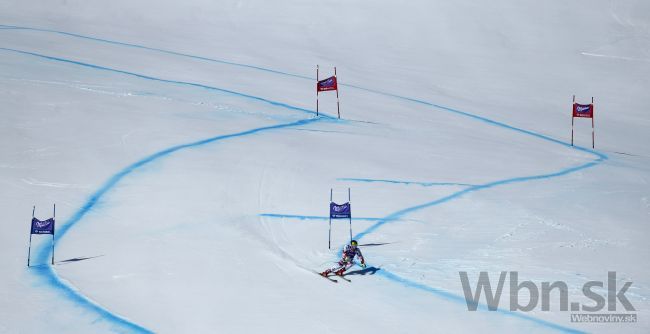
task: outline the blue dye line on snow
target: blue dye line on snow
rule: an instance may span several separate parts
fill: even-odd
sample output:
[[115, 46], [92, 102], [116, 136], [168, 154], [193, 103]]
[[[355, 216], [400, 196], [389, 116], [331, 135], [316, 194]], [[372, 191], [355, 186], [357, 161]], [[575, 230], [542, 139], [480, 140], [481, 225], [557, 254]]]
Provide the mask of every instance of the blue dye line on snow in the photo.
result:
[[[230, 94], [237, 96], [262, 102], [276, 106], [309, 114], [315, 115], [317, 113], [314, 111], [280, 102], [275, 101], [252, 95], [225, 89], [191, 82], [164, 79], [136, 73], [83, 62], [40, 54], [21, 50], [0, 47], [0, 50], [38, 57], [44, 59], [77, 65], [98, 70], [113, 72], [148, 80], [199, 88], [217, 91]], [[323, 113], [318, 114], [328, 118], [333, 118], [333, 117]]]
[[[592, 167], [607, 159], [607, 156], [599, 152], [585, 148], [571, 145], [565, 142], [531, 131], [519, 128], [487, 118], [452, 108], [417, 99], [348, 84], [341, 85], [403, 100], [425, 105], [474, 119], [495, 126], [507, 129], [595, 155], [599, 157], [592, 162], [575, 167], [566, 169], [556, 173], [525, 177], [513, 178], [471, 187], [435, 201], [402, 210], [390, 215], [356, 236], [355, 238], [359, 239], [393, 219], [391, 217], [404, 215], [408, 213], [449, 201], [470, 192], [516, 182], [522, 182], [555, 177], [568, 174], [576, 171]], [[221, 63], [236, 66], [250, 68], [268, 72], [300, 78], [313, 80], [313, 78], [265, 68], [261, 67], [202, 57], [132, 44], [107, 40], [69, 33], [51, 30], [12, 26], [2, 26], [6, 28], [22, 29], [56, 33], [65, 35], [108, 43], [160, 52], [197, 59]], [[203, 88], [219, 90], [237, 95], [267, 102], [268, 100], [240, 93], [220, 89], [203, 85], [155, 78], [124, 71], [111, 69], [99, 66], [93, 65], [11, 49], [3, 49], [5, 50], [29, 54], [55, 60], [63, 61], [104, 70], [112, 70], [119, 73], [134, 75], [142, 78], [171, 83], [190, 85]], [[447, 296], [451, 299], [457, 300], [461, 297], [414, 282], [400, 277], [382, 269], [382, 275], [392, 280], [408, 286], [429, 292], [435, 293], [439, 296]], [[575, 330], [522, 314], [511, 312], [501, 311], [502, 314], [516, 317], [531, 321], [550, 328], [568, 332], [580, 332]], [[277, 104], [269, 102], [276, 105], [289, 106], [282, 104]], [[304, 111], [301, 107], [296, 109]]]
[[390, 97], [428, 106], [455, 114], [466, 117], [489, 124], [490, 125], [514, 131], [526, 135], [530, 136], [573, 149], [597, 156], [599, 158], [594, 162], [599, 163], [608, 159], [607, 155], [600, 152], [579, 146], [575, 146], [571, 144], [533, 131], [527, 130], [513, 126], [481, 116], [460, 110], [445, 106], [414, 98], [402, 96], [377, 90], [362, 87], [354, 85], [347, 85], [350, 87]]
[[415, 185], [419, 185], [424, 187], [439, 186], [463, 186], [470, 187], [476, 185], [470, 184], [461, 183], [439, 182], [427, 182], [405, 181], [394, 180], [378, 179], [356, 178], [338, 178], [338, 180], [343, 181], [349, 181], [371, 183], [390, 183], [394, 184]]
[[555, 173], [544, 174], [532, 176], [526, 176], [506, 179], [492, 182], [480, 185], [476, 185], [459, 191], [452, 194], [430, 202], [425, 203], [395, 212], [385, 218], [386, 220], [382, 220], [357, 235], [356, 238], [361, 238], [377, 229], [388, 222], [400, 219], [401, 216], [412, 213], [419, 210], [429, 208], [455, 199], [469, 193], [481, 190], [503, 185], [529, 181], [553, 178], [565, 175], [595, 166], [605, 159], [600, 158], [591, 162], [580, 165], [576, 167], [567, 168]]
[[219, 63], [233, 66], [253, 69], [288, 76], [304, 79], [311, 79], [315, 80], [314, 78], [271, 69], [257, 66], [239, 63], [223, 60], [199, 56], [173, 51], [150, 47], [136, 44], [128, 43], [105, 39], [84, 35], [48, 29], [36, 28], [19, 26], [3, 25], [0, 24], [0, 28], [19, 30], [26, 30], [51, 33], [99, 42], [116, 45], [158, 52], [172, 55], [185, 57], [200, 60]]
[[[547, 179], [565, 175], [596, 166], [608, 158], [604, 155], [596, 152], [590, 152], [599, 157], [593, 161], [574, 167], [567, 168], [557, 172], [531, 176], [516, 177], [472, 186], [436, 200], [401, 210], [387, 216], [362, 232], [355, 235], [353, 239], [359, 240], [386, 224], [400, 219], [404, 216], [413, 212], [445, 203], [469, 193], [504, 185], [516, 183]], [[385, 269], [377, 272], [382, 276], [392, 281], [400, 283], [404, 286], [417, 289], [460, 304], [466, 304], [465, 298], [446, 291], [434, 288], [399, 276]], [[489, 312], [497, 312], [500, 314], [526, 320], [545, 327], [567, 333], [583, 333], [585, 332], [563, 326], [525, 314], [502, 309], [498, 309], [495, 311], [489, 311], [485, 305], [479, 303], [478, 307]], [[338, 250], [341, 257], [343, 249]]]
[[[89, 198], [83, 206], [77, 211], [62, 226], [58, 228], [55, 238], [57, 242], [65, 236], [69, 229], [79, 223], [84, 216], [89, 213], [98, 202], [124, 178], [138, 169], [154, 161], [167, 157], [176, 152], [184, 149], [196, 147], [227, 139], [252, 135], [260, 132], [304, 125], [323, 120], [325, 118], [313, 118], [289, 123], [257, 128], [233, 134], [218, 136], [186, 144], [179, 145], [160, 151], [138, 161], [123, 169], [109, 179], [93, 194]], [[66, 297], [80, 306], [95, 312], [102, 318], [130, 331], [137, 332], [150, 333], [151, 331], [109, 311], [84, 296], [74, 288], [66, 283], [58, 276], [51, 266], [47, 265], [43, 268], [39, 268], [35, 271], [43, 277], [50, 286], [63, 293]], [[47, 263], [52, 251], [50, 247], [42, 247], [37, 253], [35, 263]]]
[[[155, 153], [136, 162], [126, 167], [107, 180], [95, 193], [91, 195], [87, 201], [63, 226], [58, 228], [55, 239], [56, 242], [63, 237], [71, 227], [82, 219], [99, 201], [103, 196], [125, 177], [142, 167], [152, 162], [168, 156], [180, 150], [201, 146], [215, 142], [233, 138], [246, 136], [266, 131], [292, 127], [305, 125], [322, 120], [324, 118], [311, 118], [313, 119], [300, 120], [295, 122], [264, 127], [257, 128], [237, 133], [218, 136], [190, 143], [174, 146]], [[41, 255], [43, 261], [48, 258], [51, 250], [46, 247]]]
[[[567, 168], [555, 173], [520, 177], [507, 179], [474, 186], [470, 188], [462, 190], [436, 200], [395, 212], [360, 233], [356, 234], [353, 238], [359, 240], [386, 224], [395, 220], [399, 220], [403, 216], [422, 209], [428, 208], [445, 203], [469, 193], [502, 185], [546, 179], [552, 178], [569, 174], [581, 170], [596, 166], [605, 159], [599, 157], [594, 161], [570, 168]], [[389, 271], [383, 269], [377, 273], [388, 279], [402, 284], [407, 287], [413, 288], [430, 293], [445, 299], [462, 304], [466, 304], [465, 298], [446, 291], [434, 288], [399, 276]], [[495, 311], [489, 311], [485, 305], [479, 303], [479, 308], [484, 310], [518, 318], [523, 320], [527, 320], [542, 326], [568, 333], [584, 333], [581, 331], [563, 326], [525, 314], [502, 309], [498, 309]], [[343, 253], [341, 249], [338, 253]]]
[[[426, 285], [405, 279], [382, 268], [381, 270], [377, 271], [377, 274], [393, 281], [401, 283], [405, 286], [425, 291], [440, 297], [466, 305], [466, 301], [464, 297], [459, 296], [443, 290], [433, 288]], [[499, 308], [494, 311], [490, 311], [487, 306], [479, 303], [478, 308], [486, 312], [498, 312], [499, 314], [533, 322], [539, 325], [552, 329], [568, 333], [584, 333], [586, 332], [566, 327], [547, 321], [527, 315], [523, 313], [506, 310]]]
[[[78, 290], [59, 278], [53, 268], [49, 265], [36, 265], [31, 267], [30, 270], [43, 278], [50, 287], [64, 294], [65, 297], [77, 305], [87, 310], [95, 312], [98, 316], [97, 321], [106, 321], [113, 324], [112, 330], [119, 332], [125, 331], [139, 333], [153, 333], [152, 331], [125, 318], [111, 312], [81, 294]], [[39, 261], [47, 262], [50, 256], [39, 256]], [[50, 247], [43, 247], [48, 249]]]
[[[596, 166], [606, 160], [607, 156], [601, 153], [578, 147], [576, 148], [596, 155], [597, 159], [587, 163], [577, 166], [563, 169], [558, 172], [531, 176], [525, 176], [506, 179], [472, 186], [436, 200], [401, 210], [387, 216], [382, 220], [371, 226], [362, 232], [355, 235], [353, 238], [359, 240], [386, 224], [393, 221], [398, 220], [403, 216], [414, 212], [448, 202], [469, 193], [504, 185], [531, 181], [548, 179], [566, 175], [582, 170]], [[465, 304], [466, 302], [464, 298], [443, 290], [433, 288], [423, 284], [399, 276], [382, 268], [380, 275], [388, 279], [402, 284], [405, 286], [427, 292], [454, 302]], [[498, 312], [501, 314], [527, 320], [546, 327], [568, 333], [584, 333], [581, 331], [563, 326], [521, 313], [500, 309], [487, 312]], [[480, 309], [488, 310], [485, 305], [479, 304]], [[564, 146], [570, 146], [569, 144], [557, 141]], [[540, 134], [541, 138], [547, 138]], [[507, 128], [513, 128], [508, 125]]]
[[[356, 234], [353, 238], [359, 240], [386, 224], [393, 221], [398, 220], [403, 216], [414, 212], [448, 202], [469, 193], [504, 185], [530, 181], [548, 179], [565, 175], [596, 166], [608, 158], [603, 154], [586, 149], [582, 150], [595, 154], [598, 158], [590, 162], [574, 167], [566, 168], [554, 173], [536, 175], [511, 178], [478, 185], [472, 186], [436, 200], [401, 210], [391, 214], [360, 233]], [[388, 279], [402, 284], [405, 286], [427, 292], [443, 298], [463, 304], [467, 303], [464, 298], [451, 293], [422, 284], [399, 276], [382, 268], [380, 275]], [[584, 332], [563, 326], [521, 313], [500, 309], [494, 312], [530, 321], [549, 328], [569, 333], [582, 333]], [[488, 309], [483, 305], [478, 305], [483, 309]], [[569, 146], [566, 143], [560, 142], [562, 145]], [[343, 253], [341, 249], [338, 253]]]
[[[9, 28], [19, 30], [27, 30], [58, 34], [110, 44], [142, 49], [152, 51], [200, 60], [253, 69], [302, 79], [315, 80], [315, 78], [309, 76], [299, 75], [277, 70], [246, 64], [204, 57], [135, 44], [122, 42], [55, 30], [29, 27], [0, 24], [0, 27]], [[495, 121], [488, 118], [419, 99], [404, 96], [350, 84], [339, 83], [339, 85], [357, 89], [376, 94], [424, 105], [470, 118], [487, 123], [491, 125], [508, 129], [579, 150], [594, 154], [604, 159], [608, 159], [605, 155], [598, 152], [577, 146], [573, 146], [568, 143], [531, 131], [511, 126], [502, 122]], [[231, 92], [236, 94], [246, 95], [241, 93]], [[257, 99], [259, 98], [251, 96], [245, 96]], [[174, 81], [163, 80], [167, 82], [172, 82]], [[210, 88], [220, 90], [211, 86]], [[119, 71], [126, 74], [128, 72]], [[198, 86], [204, 85], [192, 84]]]

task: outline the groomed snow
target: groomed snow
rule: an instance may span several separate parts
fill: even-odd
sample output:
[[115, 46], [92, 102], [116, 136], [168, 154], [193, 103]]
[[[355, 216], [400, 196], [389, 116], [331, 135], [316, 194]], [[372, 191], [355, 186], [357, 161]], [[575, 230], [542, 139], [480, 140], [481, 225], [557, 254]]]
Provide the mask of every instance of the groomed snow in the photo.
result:
[[[650, 116], [650, 4], [646, 1], [407, 1], [180, 1], [8, 1], [0, 2], [0, 213], [0, 264], [0, 333], [92, 333], [117, 332], [206, 333], [288, 333], [573, 332], [642, 333], [650, 331], [650, 272], [647, 265], [650, 209]], [[458, 271], [467, 271], [474, 284], [483, 270], [496, 280], [500, 271], [518, 271], [520, 280], [567, 282], [570, 301], [588, 302], [580, 290], [586, 281], [607, 281], [607, 271], [616, 271], [619, 284], [634, 282], [626, 294], [635, 309], [637, 324], [571, 324], [569, 312], [559, 310], [559, 298], [551, 298], [551, 311], [510, 312], [507, 282], [498, 311], [467, 311]], [[333, 249], [327, 248], [329, 188], [340, 203], [351, 187], [354, 232], [372, 269], [349, 277], [353, 282], [331, 283], [313, 274], [333, 265], [349, 236], [346, 221], [333, 222]], [[49, 218], [54, 202], [57, 206], [56, 264], [50, 267], [50, 238], [33, 236], [32, 268], [26, 268], [29, 220], [33, 204], [38, 218]], [[591, 150], [591, 123], [576, 119], [576, 147], [569, 146], [571, 96], [584, 103], [595, 97], [596, 150]], [[337, 120], [335, 93], [320, 95], [322, 117], [315, 117], [315, 64], [324, 78], [337, 66], [343, 120]]]

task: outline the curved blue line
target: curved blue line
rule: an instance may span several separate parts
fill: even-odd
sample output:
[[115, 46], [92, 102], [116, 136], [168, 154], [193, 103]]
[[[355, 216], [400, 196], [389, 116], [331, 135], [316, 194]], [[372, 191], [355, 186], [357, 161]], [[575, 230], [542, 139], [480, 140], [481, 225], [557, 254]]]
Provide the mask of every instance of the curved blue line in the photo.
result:
[[[430, 287], [426, 285], [405, 279], [382, 268], [375, 273], [388, 279], [402, 284], [405, 286], [425, 291], [448, 300], [457, 302], [462, 304], [466, 304], [465, 298], [446, 291]], [[483, 311], [492, 312], [497, 312], [502, 315], [509, 316], [533, 322], [539, 325], [567, 333], [584, 333], [586, 332], [566, 327], [521, 313], [511, 311], [502, 309], [498, 309], [494, 311], [489, 310], [486, 305], [479, 304], [477, 307]]]
[[[596, 166], [607, 159], [607, 156], [601, 153], [578, 147], [575, 148], [577, 149], [591, 153], [599, 157], [593, 161], [574, 167], [566, 168], [554, 173], [543, 174], [531, 176], [516, 177], [473, 186], [456, 192], [442, 198], [398, 211], [389, 215], [360, 233], [356, 234], [353, 238], [358, 240], [371, 233], [387, 223], [400, 219], [404, 216], [413, 212], [445, 203], [469, 193], [504, 185], [528, 181], [548, 179], [565, 175]], [[399, 276], [386, 270], [382, 269], [379, 273], [384, 277], [388, 279], [402, 284], [408, 287], [415, 288], [455, 302], [464, 303], [466, 302], [464, 298], [442, 290], [433, 288], [425, 285]], [[584, 333], [581, 331], [563, 326], [524, 314], [501, 309], [497, 309], [498, 313], [530, 321], [549, 328], [569, 333]], [[532, 133], [537, 137], [559, 143], [565, 146], [570, 146], [570, 145], [545, 136]], [[506, 126], [507, 128], [526, 133], [531, 131], [518, 129], [510, 126]], [[485, 305], [479, 305], [483, 309], [487, 309]]]
[[[126, 167], [111, 177], [94, 193], [93, 193], [82, 207], [72, 215], [70, 219], [61, 227], [57, 229], [55, 241], [63, 238], [70, 228], [84, 217], [100, 200], [103, 196], [125, 177], [132, 173], [136, 170], [154, 161], [168, 156], [178, 151], [189, 148], [201, 146], [215, 142], [233, 138], [246, 136], [265, 131], [300, 126], [323, 120], [322, 118], [312, 118], [288, 123], [257, 128], [237, 133], [218, 136], [190, 143], [174, 146], [155, 153], [136, 162]], [[47, 247], [43, 249], [42, 260], [46, 260], [50, 255], [51, 250]]]
[[[386, 224], [401, 219], [405, 215], [450, 201], [469, 193], [502, 185], [551, 178], [569, 174], [574, 172], [592, 167], [605, 160], [600, 158], [597, 160], [575, 167], [565, 169], [555, 173], [506, 179], [475, 186], [462, 190], [436, 200], [401, 210], [391, 214], [368, 228], [362, 232], [355, 235], [353, 239], [359, 240]], [[383, 269], [377, 273], [390, 280], [397, 282], [409, 287], [424, 291], [457, 303], [466, 304], [466, 299], [449, 292], [431, 287], [399, 276], [389, 271]], [[581, 331], [563, 326], [525, 314], [501, 309], [497, 309], [495, 312], [533, 322], [546, 327], [568, 333], [584, 333]], [[479, 304], [479, 307], [484, 310], [488, 310], [486, 305]]]
[[[309, 114], [315, 115], [317, 113], [314, 111], [280, 102], [275, 101], [252, 95], [225, 89], [191, 82], [164, 79], [136, 73], [83, 62], [40, 54], [21, 50], [0, 47], [0, 50], [12, 52], [41, 58], [54, 61], [72, 64], [94, 69], [118, 73], [144, 79], [166, 83], [194, 87], [217, 91], [230, 94], [241, 97], [258, 101], [276, 106]], [[333, 117], [323, 113], [318, 113], [326, 118], [333, 118]]]
[[547, 179], [565, 175], [595, 166], [604, 160], [600, 158], [596, 160], [576, 167], [567, 168], [555, 173], [511, 178], [474, 186], [458, 191], [442, 198], [405, 209], [398, 211], [387, 216], [364, 231], [356, 235], [356, 238], [359, 239], [374, 231], [383, 225], [389, 222], [401, 219], [401, 217], [407, 214], [447, 202], [469, 193], [502, 185], [536, 180]]
[[[100, 305], [81, 294], [78, 290], [61, 279], [54, 270], [53, 267], [49, 265], [38, 265], [30, 267], [30, 271], [32, 271], [37, 275], [44, 279], [49, 286], [62, 293], [68, 299], [77, 305], [85, 309], [96, 313], [98, 317], [96, 321], [106, 321], [113, 324], [111, 330], [117, 332], [152, 333], [152, 331], [125, 318], [111, 312], [104, 308]], [[43, 257], [41, 253], [38, 260], [46, 263], [49, 259], [49, 255]], [[44, 248], [49, 249], [49, 246]]]
[[[528, 176], [505, 179], [471, 187], [433, 201], [422, 204], [398, 211], [387, 216], [382, 220], [371, 226], [362, 232], [357, 234], [353, 238], [359, 240], [384, 225], [390, 222], [401, 219], [401, 217], [419, 210], [432, 207], [455, 199], [469, 193], [502, 185], [553, 178], [569, 174], [581, 170], [593, 167], [607, 159], [601, 157], [591, 162], [574, 167], [564, 169], [558, 172], [532, 176]], [[458, 303], [465, 304], [466, 300], [464, 298], [443, 290], [437, 289], [399, 276], [389, 271], [383, 269], [377, 272], [382, 276], [390, 280], [401, 283], [405, 286], [421, 290]], [[497, 309], [495, 312], [533, 322], [546, 327], [568, 333], [584, 333], [584, 332], [547, 321], [522, 313], [501, 309]], [[489, 311], [486, 305], [478, 304], [481, 309]]]
[[[486, 123], [490, 125], [510, 130], [580, 151], [594, 155], [598, 158], [591, 162], [561, 170], [559, 172], [532, 176], [516, 177], [474, 186], [457, 192], [443, 198], [416, 206], [401, 210], [385, 217], [386, 220], [380, 221], [354, 237], [356, 239], [360, 239], [385, 224], [399, 219], [404, 215], [426, 208], [441, 204], [462, 196], [467, 193], [513, 183], [553, 178], [565, 175], [595, 166], [608, 159], [607, 155], [597, 151], [578, 146], [538, 133], [513, 126], [481, 116], [426, 101], [353, 85], [348, 85], [349, 87], [428, 106]], [[403, 278], [383, 269], [381, 275], [389, 279], [403, 284], [407, 286], [438, 295], [438, 296], [464, 303], [465, 298]], [[547, 327], [569, 333], [584, 333], [584, 332], [556, 324], [524, 314], [498, 309], [499, 313], [531, 321]], [[481, 308], [487, 309], [483, 304]]]
[[[152, 162], [169, 156], [176, 152], [184, 149], [206, 145], [218, 141], [255, 134], [260, 132], [304, 125], [323, 120], [323, 118], [313, 118], [289, 123], [263, 127], [232, 134], [218, 136], [186, 144], [179, 145], [160, 151], [142, 159], [126, 167], [107, 180], [96, 192], [92, 194], [82, 207], [77, 211], [65, 222], [63, 226], [58, 229], [54, 240], [58, 241], [64, 237], [71, 228], [81, 221], [84, 216], [111, 190], [124, 178], [138, 169]], [[50, 265], [35, 267], [35, 272], [45, 278], [49, 285], [61, 292], [69, 299], [81, 306], [97, 313], [100, 318], [114, 323], [124, 329], [134, 332], [151, 333], [151, 331], [107, 310], [98, 304], [90, 300], [60, 278]], [[51, 247], [42, 247], [36, 255], [36, 261], [40, 263], [47, 263], [52, 253]]]
[[[531, 176], [516, 177], [472, 186], [436, 200], [428, 202], [415, 206], [400, 210], [391, 214], [354, 236], [353, 239], [359, 240], [386, 224], [400, 219], [404, 216], [413, 212], [445, 203], [469, 193], [504, 185], [528, 181], [548, 179], [565, 175], [596, 166], [607, 159], [607, 156], [601, 153], [578, 147], [576, 149], [588, 152], [597, 156], [596, 160], [574, 167], [566, 168], [554, 173], [543, 174]], [[465, 304], [466, 300], [464, 298], [449, 292], [431, 287], [399, 276], [382, 268], [380, 275], [392, 281], [400, 283], [405, 286], [427, 292], [454, 302]], [[583, 333], [585, 332], [563, 326], [525, 314], [501, 309], [497, 309], [495, 312], [525, 320], [553, 329], [568, 333]], [[561, 144], [565, 146], [570, 146], [570, 145], [545, 136], [533, 133], [537, 137]], [[506, 128], [526, 133], [530, 131], [520, 129], [509, 126]], [[484, 310], [488, 310], [486, 305], [479, 304], [479, 307]], [[342, 247], [339, 251], [339, 257], [342, 252]], [[497, 121], [492, 123], [499, 124]]]

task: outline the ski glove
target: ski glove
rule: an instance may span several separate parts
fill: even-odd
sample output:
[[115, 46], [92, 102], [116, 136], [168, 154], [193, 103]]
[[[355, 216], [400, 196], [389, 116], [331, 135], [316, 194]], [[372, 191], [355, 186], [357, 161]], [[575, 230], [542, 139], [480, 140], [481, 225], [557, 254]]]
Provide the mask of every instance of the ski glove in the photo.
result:
[[365, 263], [361, 263], [360, 265], [362, 268], [366, 268], [366, 264]]

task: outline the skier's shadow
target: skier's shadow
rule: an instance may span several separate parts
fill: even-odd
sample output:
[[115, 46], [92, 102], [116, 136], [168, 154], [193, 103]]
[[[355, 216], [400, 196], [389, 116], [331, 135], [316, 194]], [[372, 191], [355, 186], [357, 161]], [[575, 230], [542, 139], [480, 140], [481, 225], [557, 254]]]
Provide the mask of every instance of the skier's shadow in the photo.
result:
[[381, 270], [381, 268], [373, 267], [369, 267], [361, 270], [358, 270], [347, 272], [346, 275], [374, 275], [377, 271]]

